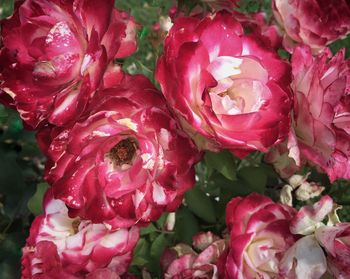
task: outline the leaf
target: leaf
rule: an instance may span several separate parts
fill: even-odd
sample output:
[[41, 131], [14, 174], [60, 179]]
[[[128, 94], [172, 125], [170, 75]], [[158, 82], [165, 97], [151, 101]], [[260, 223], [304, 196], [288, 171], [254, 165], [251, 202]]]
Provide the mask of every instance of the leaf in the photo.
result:
[[16, 278], [20, 278], [20, 268], [21, 248], [25, 243], [25, 238], [24, 234], [17, 232], [12, 232], [7, 234], [5, 240], [0, 243], [0, 278], [10, 278], [8, 279]]
[[21, 168], [18, 164], [15, 159], [15, 154], [6, 154], [0, 151], [0, 189], [5, 192], [18, 195], [18, 190], [20, 190], [25, 184], [24, 179]]
[[148, 36], [150, 31], [148, 27], [143, 27], [139, 33], [138, 35], [140, 39], [141, 40]]
[[168, 215], [168, 213], [163, 213], [159, 219], [158, 219], [156, 223], [157, 223], [157, 227], [161, 229], [163, 228]]
[[215, 211], [212, 200], [202, 191], [197, 187], [195, 187], [187, 192], [185, 195], [186, 203], [189, 209], [196, 215], [200, 218], [209, 223], [215, 223], [216, 219], [215, 215]]
[[219, 153], [207, 152], [205, 155], [205, 161], [208, 167], [208, 168], [212, 168], [216, 170], [223, 175], [228, 179], [232, 180], [236, 180], [236, 175], [235, 171], [236, 167], [235, 159], [229, 151], [224, 151]]
[[36, 216], [37, 216], [44, 212], [43, 211], [42, 203], [44, 195], [49, 186], [47, 183], [39, 183], [38, 185], [37, 183], [37, 188], [35, 193], [29, 200], [27, 204], [29, 210]]
[[336, 41], [330, 45], [330, 48], [333, 54], [337, 53], [340, 49], [345, 48], [346, 50], [346, 57], [349, 57], [350, 55], [350, 36], [347, 36], [346, 38], [339, 40]]
[[150, 245], [145, 239], [141, 238], [138, 242], [134, 250], [132, 264], [130, 264], [136, 266], [140, 266], [142, 267], [146, 265], [150, 256], [149, 251]]
[[6, 109], [3, 105], [0, 105], [0, 121], [3, 122], [8, 118], [8, 113]]
[[259, 167], [244, 167], [238, 172], [238, 176], [246, 186], [247, 186], [252, 190], [259, 193], [264, 193], [267, 181], [267, 175], [263, 169]]
[[187, 208], [183, 206], [178, 209], [176, 213], [175, 232], [176, 237], [178, 242], [184, 242], [182, 243], [192, 244], [192, 238], [195, 234], [199, 232], [199, 227], [198, 222], [196, 218], [191, 212], [188, 208]]
[[154, 241], [151, 246], [150, 255], [151, 253], [151, 260], [150, 270], [158, 273], [159, 275], [161, 271], [160, 268], [160, 258], [164, 250], [168, 244], [168, 241], [165, 235], [164, 234], [160, 234]]
[[140, 231], [140, 235], [143, 236], [144, 236], [157, 231], [157, 229], [151, 222], [151, 224], [146, 227], [147, 228], [142, 228]]

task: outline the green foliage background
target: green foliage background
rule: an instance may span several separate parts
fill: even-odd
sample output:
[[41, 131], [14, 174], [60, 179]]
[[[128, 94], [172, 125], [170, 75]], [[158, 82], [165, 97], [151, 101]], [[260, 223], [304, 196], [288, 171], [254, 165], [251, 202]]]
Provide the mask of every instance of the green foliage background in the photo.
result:
[[[242, 161], [234, 157], [228, 151], [219, 153], [207, 153], [203, 161], [196, 166], [198, 182], [196, 186], [186, 194], [184, 203], [176, 213], [176, 225], [174, 231], [166, 231], [165, 226], [166, 214], [146, 228], [142, 229], [141, 238], [136, 248], [132, 265], [130, 270], [140, 277], [145, 268], [152, 274], [150, 278], [160, 278], [159, 258], [165, 247], [173, 245], [180, 242], [191, 243], [193, 235], [200, 231], [211, 231], [221, 234], [225, 227], [225, 205], [234, 196], [245, 195], [253, 191], [266, 194], [277, 200], [278, 192], [283, 184], [278, 176], [270, 166], [262, 162], [262, 154], [256, 152]], [[21, 249], [29, 232], [29, 227], [35, 216], [41, 213], [41, 200], [47, 186], [42, 179], [42, 175], [44, 164], [44, 158], [37, 147], [35, 140], [34, 133], [24, 130], [22, 123], [16, 112], [0, 106], [0, 278], [5, 279], [20, 278], [20, 265]], [[159, 21], [160, 16], [167, 16], [169, 8], [174, 4], [172, 0], [119, 0], [116, 5], [134, 16], [140, 27], [138, 33], [139, 50], [132, 56], [124, 60], [118, 61], [126, 71], [133, 74], [142, 73], [154, 81], [153, 75], [156, 61], [162, 50], [161, 38], [152, 28], [153, 24]], [[350, 188], [349, 181], [339, 181], [331, 186], [326, 176], [306, 168], [303, 172], [312, 171], [311, 180], [322, 182], [327, 187], [326, 191], [340, 204], [344, 206], [340, 213], [342, 221], [350, 221]], [[251, 12], [262, 10], [271, 15], [270, 0], [242, 0], [240, 6], [242, 11]], [[13, 7], [13, 0], [0, 0], [0, 17], [4, 18], [11, 14]], [[347, 55], [350, 55], [350, 38], [333, 43], [331, 50], [336, 51], [343, 47], [347, 47]], [[178, 2], [188, 12], [200, 0], [187, 0]]]

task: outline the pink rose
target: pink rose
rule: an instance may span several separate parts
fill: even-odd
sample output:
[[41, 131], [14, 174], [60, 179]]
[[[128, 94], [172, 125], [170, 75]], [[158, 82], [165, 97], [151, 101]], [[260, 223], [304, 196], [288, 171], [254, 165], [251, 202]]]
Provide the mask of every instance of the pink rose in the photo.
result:
[[331, 181], [339, 178], [350, 179], [350, 97], [349, 92], [350, 73], [349, 60], [344, 60], [344, 51], [342, 50], [332, 58], [330, 53], [327, 49], [317, 57], [312, 57], [311, 50], [307, 47], [297, 47], [292, 57], [292, 63], [294, 80], [292, 86], [295, 96], [295, 106], [294, 129], [297, 140], [297, 146], [300, 153], [301, 161], [306, 161], [318, 167], [323, 171], [327, 173]]
[[80, 218], [70, 218], [68, 215], [68, 209], [62, 201], [53, 199], [51, 190], [49, 190], [44, 200], [45, 213], [37, 217], [32, 224], [30, 235], [27, 240], [26, 245], [23, 249], [22, 266], [22, 278], [67, 278], [71, 279], [80, 278], [100, 268], [106, 268], [112, 273], [120, 275], [125, 273], [132, 258], [132, 252], [139, 238], [139, 230], [136, 226], [129, 229], [121, 229], [113, 231], [109, 229], [103, 224], [94, 224], [90, 221], [81, 220]]
[[91, 0], [43, 1], [35, 0], [17, 1], [15, 11], [12, 17], [5, 19], [1, 22], [1, 33], [3, 46], [0, 52], [0, 89], [2, 102], [8, 105], [16, 107], [25, 123], [33, 129], [48, 122], [60, 126], [75, 121], [83, 112], [97, 88], [101, 85], [102, 77], [107, 67], [112, 60], [132, 53], [136, 50], [135, 33], [135, 24], [129, 16], [113, 8], [114, 1], [108, 0], [100, 2]]
[[97, 92], [90, 109], [81, 121], [70, 128], [58, 131], [52, 130], [43, 134], [54, 136], [50, 145], [40, 142], [44, 150], [48, 148], [49, 161], [47, 167], [46, 178], [53, 186], [55, 197], [63, 200], [69, 208], [71, 216], [78, 216], [97, 222], [107, 222], [113, 227], [129, 227], [136, 223], [146, 223], [158, 219], [164, 210], [173, 212], [181, 203], [184, 192], [193, 186], [195, 181], [194, 165], [199, 158], [199, 153], [193, 144], [177, 126], [166, 106], [164, 99], [147, 78], [141, 75], [135, 76], [126, 75], [121, 81], [120, 85]]
[[335, 2], [331, 0], [272, 0], [272, 9], [277, 20], [283, 27], [286, 33], [289, 37], [285, 37], [285, 43], [287, 48], [293, 45], [291, 39], [298, 43], [303, 43], [310, 46], [313, 50], [318, 51], [338, 39], [346, 36], [350, 31], [350, 6], [348, 0], [339, 0]]
[[345, 279], [350, 278], [350, 223], [340, 223], [334, 226], [323, 226], [316, 230], [315, 235], [319, 242], [323, 247], [326, 251], [327, 255], [328, 269], [333, 276], [338, 279]]
[[296, 212], [293, 208], [280, 204], [274, 203], [270, 198], [254, 193], [244, 198], [238, 197], [231, 200], [228, 204], [226, 210], [226, 221], [230, 235], [230, 240], [229, 251], [226, 260], [226, 274], [225, 278], [246, 279], [265, 278], [263, 279], [276, 278], [287, 278], [280, 275], [280, 264], [285, 252], [295, 243], [297, 237], [292, 234], [289, 229], [289, 224]]
[[183, 244], [179, 244], [172, 248], [165, 250], [161, 258], [161, 263], [164, 270], [165, 271], [164, 276], [165, 279], [180, 279], [203, 278], [214, 279], [219, 278], [218, 271], [216, 264], [218, 260], [224, 253], [227, 247], [226, 241], [209, 232], [207, 233], [199, 233], [193, 237], [193, 246], [198, 253], [193, 250], [189, 245]]
[[289, 65], [280, 59], [277, 54], [266, 48], [257, 40], [250, 36], [244, 35], [242, 26], [230, 13], [222, 11], [200, 20], [194, 17], [181, 17], [176, 20], [166, 39], [164, 53], [158, 62], [156, 73], [156, 77], [160, 84], [165, 97], [182, 125], [183, 129], [193, 138], [201, 149], [216, 151], [223, 149], [229, 149], [236, 155], [242, 157], [255, 150], [266, 152], [269, 147], [281, 141], [286, 137], [289, 130], [291, 103], [290, 93], [288, 87], [290, 82]]

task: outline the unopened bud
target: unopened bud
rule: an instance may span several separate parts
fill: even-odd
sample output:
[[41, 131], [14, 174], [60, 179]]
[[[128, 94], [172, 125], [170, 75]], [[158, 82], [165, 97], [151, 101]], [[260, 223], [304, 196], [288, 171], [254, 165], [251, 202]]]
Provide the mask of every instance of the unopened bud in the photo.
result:
[[288, 180], [289, 186], [290, 184], [293, 188], [294, 189], [301, 185], [301, 184], [305, 182], [310, 174], [311, 173], [306, 174], [305, 176], [296, 174], [296, 175], [291, 176]]
[[170, 212], [172, 213], [169, 213], [166, 219], [165, 224], [164, 226], [165, 230], [169, 231], [173, 231], [175, 226], [176, 214], [175, 212]]
[[298, 188], [295, 193], [296, 198], [301, 201], [305, 201], [311, 199], [320, 195], [325, 189], [326, 188], [313, 182], [309, 183], [307, 182], [303, 182]]
[[290, 206], [293, 206], [293, 202], [292, 193], [293, 189], [291, 185], [286, 184], [282, 189], [280, 193], [280, 203]]
[[337, 210], [342, 208], [342, 206], [335, 203], [334, 202], [332, 210], [328, 215], [328, 219], [327, 226], [333, 226], [341, 222], [338, 215], [337, 214]]

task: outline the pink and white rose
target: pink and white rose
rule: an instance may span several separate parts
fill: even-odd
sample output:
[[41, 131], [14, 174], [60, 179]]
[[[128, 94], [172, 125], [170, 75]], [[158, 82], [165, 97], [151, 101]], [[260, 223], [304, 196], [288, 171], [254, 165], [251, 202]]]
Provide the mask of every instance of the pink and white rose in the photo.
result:
[[146, 77], [140, 75], [134, 76], [125, 75], [117, 86], [97, 92], [90, 109], [82, 119], [70, 128], [58, 131], [54, 130], [44, 131], [44, 135], [53, 135], [49, 148], [46, 142], [42, 144], [44, 150], [48, 149], [47, 153], [49, 160], [46, 171], [46, 178], [53, 186], [55, 197], [64, 201], [69, 208], [71, 216], [79, 216], [84, 219], [89, 219], [96, 223], [105, 222], [114, 228], [121, 227], [129, 227], [137, 223], [147, 223], [158, 219], [164, 211], [175, 211], [182, 201], [183, 194], [195, 184], [194, 164], [198, 161], [200, 155], [194, 144], [178, 127], [167, 108], [162, 96]]
[[16, 108], [27, 126], [33, 128], [49, 123], [60, 126], [73, 122], [83, 113], [95, 91], [101, 84], [103, 75], [107, 67], [113, 59], [123, 57], [134, 52], [136, 48], [135, 33], [135, 24], [130, 16], [115, 9], [113, 0], [108, 0], [100, 2], [91, 0], [44, 1], [40, 0], [16, 1], [14, 14], [10, 17], [1, 21], [1, 34], [3, 46], [0, 50], [0, 98], [3, 103]]
[[71, 279], [82, 278], [98, 269], [106, 269], [105, 273], [115, 274], [119, 276], [125, 273], [131, 261], [133, 250], [139, 238], [139, 230], [136, 226], [129, 229], [110, 230], [105, 224], [94, 224], [90, 221], [81, 219], [76, 217], [72, 218], [68, 216], [68, 210], [63, 201], [53, 199], [51, 188], [46, 195], [44, 201], [45, 213], [37, 217], [32, 224], [29, 236], [23, 249], [22, 264], [22, 279], [37, 278], [67, 278]]
[[312, 57], [311, 50], [307, 47], [297, 47], [292, 58], [292, 62], [294, 81], [293, 79], [292, 87], [295, 94], [295, 107], [294, 122], [293, 126], [297, 140], [297, 146], [299, 150], [301, 161], [307, 162], [317, 167], [328, 174], [331, 181], [341, 178], [350, 179], [350, 86], [350, 60], [344, 60], [344, 49], [332, 58], [328, 49], [316, 57]]
[[226, 221], [230, 235], [229, 251], [226, 259], [225, 274], [225, 278], [248, 279], [262, 278], [266, 279], [279, 278], [289, 278], [281, 275], [281, 260], [288, 249], [294, 244], [298, 237], [292, 234], [289, 229], [290, 221], [297, 212], [291, 207], [275, 203], [270, 198], [254, 193], [244, 198], [240, 197], [232, 199], [228, 204], [226, 210]]
[[325, 250], [327, 254], [328, 269], [331, 274], [337, 279], [345, 279], [350, 277], [350, 223], [339, 223], [334, 226], [324, 226], [316, 230], [315, 235], [318, 241]]
[[229, 148], [235, 155], [242, 157], [255, 150], [266, 152], [269, 147], [284, 140], [288, 133], [290, 125], [291, 96], [289, 91], [290, 75], [290, 68], [287, 62], [282, 61], [277, 54], [267, 48], [258, 40], [251, 36], [246, 36], [240, 23], [230, 13], [222, 11], [215, 14], [211, 14], [201, 20], [196, 17], [183, 17], [177, 18], [165, 41], [165, 48], [163, 56], [159, 59], [156, 72], [156, 77], [160, 84], [164, 95], [180, 122], [183, 128], [195, 141], [201, 149], [216, 151]]
[[339, 0], [335, 2], [331, 0], [272, 0], [272, 8], [276, 19], [283, 27], [287, 35], [285, 39], [285, 46], [288, 48], [293, 46], [292, 40], [297, 43], [302, 43], [308, 45], [316, 52], [323, 49], [327, 45], [343, 37], [350, 32], [350, 5], [348, 0]]

